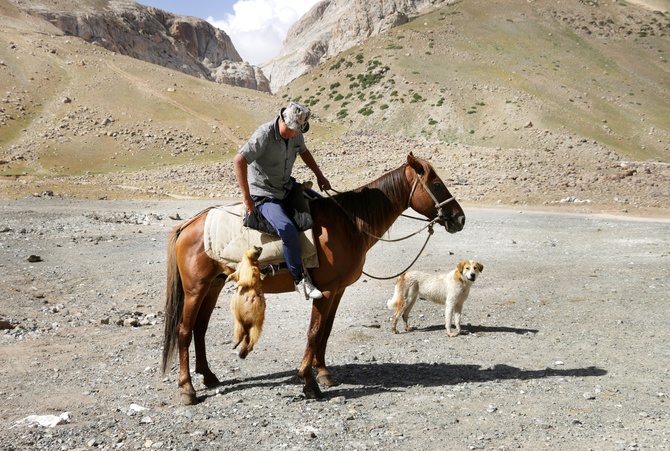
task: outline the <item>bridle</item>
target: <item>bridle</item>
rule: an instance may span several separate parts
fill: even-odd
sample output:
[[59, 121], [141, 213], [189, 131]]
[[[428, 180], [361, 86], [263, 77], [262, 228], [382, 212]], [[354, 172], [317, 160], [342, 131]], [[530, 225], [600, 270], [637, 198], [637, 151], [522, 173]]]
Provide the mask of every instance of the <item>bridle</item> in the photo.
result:
[[[417, 172], [416, 177], [408, 199], [407, 208], [411, 208], [411, 202], [415, 191], [419, 181], [421, 182], [425, 190], [434, 202], [436, 209], [438, 213], [437, 217], [441, 219], [445, 219], [446, 217], [443, 207], [447, 204], [455, 200], [455, 197], [453, 196], [441, 202], [435, 196], [426, 183]], [[419, 217], [414, 219], [420, 219]], [[435, 222], [435, 219], [431, 221]]]
[[[434, 232], [433, 226], [439, 219], [446, 220], [446, 214], [443, 207], [450, 202], [455, 201], [455, 197], [453, 196], [441, 202], [436, 197], [419, 174], [415, 171], [416, 176], [407, 203], [407, 208], [411, 208], [411, 202], [420, 180], [425, 190], [434, 202], [438, 215], [431, 220], [420, 218], [403, 214], [401, 216], [416, 220], [429, 221], [426, 225], [420, 229], [404, 237], [396, 239], [387, 239], [374, 235], [367, 231], [362, 229], [363, 233], [377, 240], [387, 242], [397, 242], [405, 240], [414, 236], [428, 228], [428, 234], [423, 245], [412, 262], [402, 271], [392, 276], [384, 277], [374, 276], [362, 271], [363, 274], [373, 279], [380, 280], [388, 280], [396, 278], [410, 269], [415, 264], [427, 245], [430, 238]], [[324, 190], [328, 196], [347, 216], [354, 224], [356, 223], [354, 218], [332, 197], [328, 190]], [[341, 193], [331, 188], [337, 195]]]

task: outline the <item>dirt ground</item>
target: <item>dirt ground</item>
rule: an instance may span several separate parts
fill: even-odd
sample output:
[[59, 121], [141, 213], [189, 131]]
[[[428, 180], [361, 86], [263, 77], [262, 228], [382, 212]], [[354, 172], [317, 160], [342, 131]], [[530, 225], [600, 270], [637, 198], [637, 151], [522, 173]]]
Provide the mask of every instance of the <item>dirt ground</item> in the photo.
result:
[[[258, 345], [245, 361], [231, 351], [232, 325], [225, 292], [214, 313], [207, 338], [210, 366], [224, 384], [209, 390], [195, 377], [200, 404], [188, 407], [180, 405], [176, 366], [165, 377], [159, 371], [163, 317], [166, 235], [173, 225], [211, 204], [205, 201], [85, 201], [40, 197], [0, 202], [0, 450], [166, 449], [183, 450], [443, 449], [466, 450], [551, 449], [570, 450], [658, 450], [670, 448], [668, 293], [670, 289], [670, 220], [467, 207], [466, 229], [454, 236], [438, 229], [414, 269], [446, 272], [463, 259], [478, 259], [485, 267], [464, 306], [464, 335], [451, 339], [445, 334], [443, 308], [420, 300], [409, 317], [417, 331], [392, 335], [386, 302], [392, 295], [393, 283], [364, 276], [345, 293], [329, 343], [327, 361], [340, 386], [324, 389], [325, 401], [305, 400], [296, 373], [305, 346], [310, 306], [295, 293], [268, 296], [265, 328]], [[414, 258], [426, 236], [422, 235], [401, 243], [378, 243], [367, 256], [366, 272], [384, 277], [400, 271]], [[419, 228], [415, 222], [401, 218], [391, 230], [391, 237], [400, 237]], [[35, 421], [50, 415], [67, 417], [54, 427], [36, 426]]]

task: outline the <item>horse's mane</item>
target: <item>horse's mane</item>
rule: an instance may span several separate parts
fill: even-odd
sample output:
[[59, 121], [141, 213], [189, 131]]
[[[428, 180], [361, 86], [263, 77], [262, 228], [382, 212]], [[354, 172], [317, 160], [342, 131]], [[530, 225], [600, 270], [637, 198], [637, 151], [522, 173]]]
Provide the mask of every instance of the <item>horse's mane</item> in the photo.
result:
[[339, 226], [353, 223], [358, 232], [370, 232], [381, 229], [384, 225], [388, 225], [388, 218], [397, 212], [402, 211], [407, 207], [409, 185], [404, 175], [407, 164], [385, 174], [372, 182], [350, 191], [339, 193], [329, 198], [319, 199], [323, 202], [336, 203], [336, 205], [329, 205], [328, 209], [334, 213], [332, 220], [340, 221]]

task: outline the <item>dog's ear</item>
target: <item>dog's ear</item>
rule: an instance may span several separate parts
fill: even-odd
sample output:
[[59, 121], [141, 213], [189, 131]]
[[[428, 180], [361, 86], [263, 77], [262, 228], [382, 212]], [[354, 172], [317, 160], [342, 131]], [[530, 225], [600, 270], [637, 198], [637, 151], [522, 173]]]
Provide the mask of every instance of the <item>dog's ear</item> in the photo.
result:
[[482, 263], [476, 262], [476, 269], [480, 272], [482, 272], [484, 267]]
[[457, 268], [459, 273], [462, 273], [464, 268], [467, 263], [466, 261], [462, 261], [458, 263]]

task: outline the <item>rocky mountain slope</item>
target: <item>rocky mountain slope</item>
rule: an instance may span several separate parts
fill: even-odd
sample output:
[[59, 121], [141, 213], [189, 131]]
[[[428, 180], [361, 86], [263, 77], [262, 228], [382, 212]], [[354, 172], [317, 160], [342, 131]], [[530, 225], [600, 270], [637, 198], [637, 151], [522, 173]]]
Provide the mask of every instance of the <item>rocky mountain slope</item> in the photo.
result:
[[289, 29], [282, 49], [279, 55], [262, 66], [264, 73], [270, 80], [271, 87], [274, 92], [319, 64], [371, 37], [408, 22], [413, 17], [426, 10], [449, 2], [445, 0], [393, 0], [389, 1], [369, 0], [323, 0], [317, 4]]
[[74, 36], [101, 47], [125, 55], [208, 80], [269, 92], [269, 83], [260, 69], [243, 61], [226, 33], [203, 20], [193, 17], [177, 16], [156, 8], [143, 6], [132, 0], [113, 0], [77, 2], [76, 7], [70, 2], [60, 1], [9, 0], [21, 11], [47, 21], [68, 36]]
[[[41, 18], [28, 15], [6, 0], [0, 0], [0, 173], [0, 197], [44, 196], [101, 198], [172, 197], [228, 199], [239, 196], [229, 160], [261, 122], [271, 119], [290, 98], [309, 103], [315, 115], [307, 142], [336, 190], [356, 187], [402, 164], [409, 150], [431, 160], [459, 200], [466, 204], [544, 206], [570, 210], [665, 215], [670, 211], [668, 55], [667, 15], [624, 3], [590, 4], [557, 4], [504, 2], [499, 7], [486, 9], [487, 2], [469, 0], [444, 7], [370, 39], [296, 79], [275, 95], [211, 82], [139, 60], [66, 35]], [[298, 179], [310, 178], [310, 172], [298, 166]]]
[[623, 2], [504, 2], [496, 7], [483, 0], [469, 0], [445, 6], [380, 35], [375, 36], [327, 61], [278, 92], [279, 96], [300, 100], [312, 106], [323, 118], [343, 125], [503, 149], [512, 147], [551, 150], [567, 145], [567, 137], [603, 144], [629, 158], [667, 160], [670, 156], [670, 14]]

